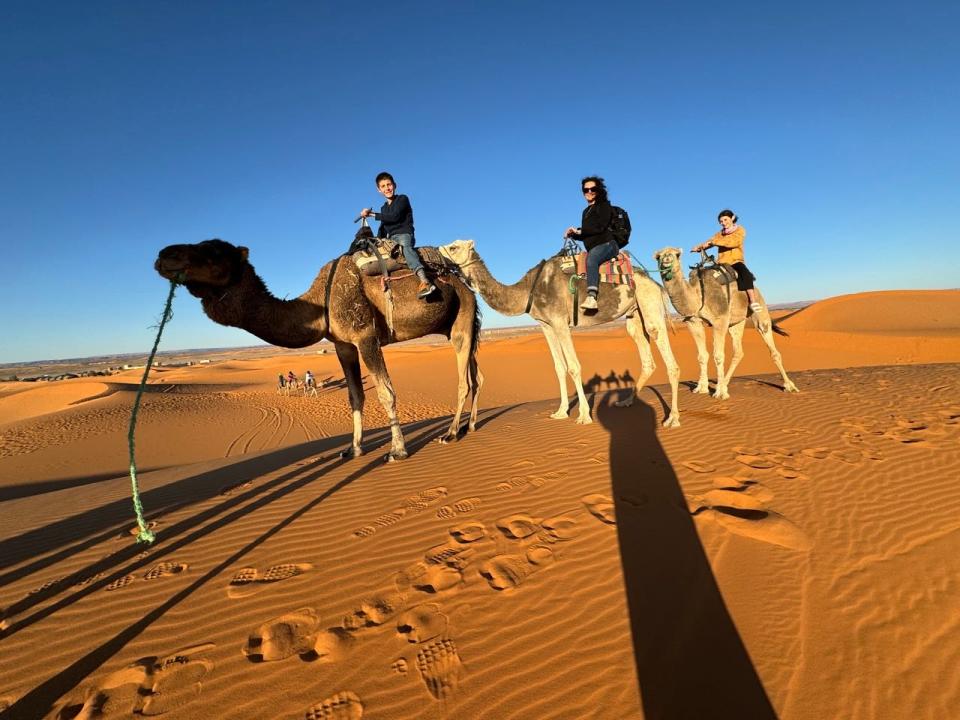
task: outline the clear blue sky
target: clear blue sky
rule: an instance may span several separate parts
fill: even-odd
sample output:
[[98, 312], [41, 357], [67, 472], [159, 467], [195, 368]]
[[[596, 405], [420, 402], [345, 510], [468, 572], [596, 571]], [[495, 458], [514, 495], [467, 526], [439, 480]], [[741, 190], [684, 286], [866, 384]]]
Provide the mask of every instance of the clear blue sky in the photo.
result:
[[[251, 260], [276, 296], [298, 296], [323, 264], [347, 248], [359, 208], [380, 203], [372, 178], [389, 169], [414, 205], [419, 245], [438, 245], [459, 237], [473, 237], [493, 272], [507, 282], [559, 248], [562, 229], [578, 223], [582, 207], [579, 178], [594, 172], [606, 177], [613, 201], [630, 210], [635, 232], [629, 248], [645, 261], [663, 245], [691, 246], [715, 232], [717, 210], [732, 206], [748, 231], [747, 258], [771, 304], [872, 289], [956, 287], [960, 261], [956, 247], [960, 188], [960, 5], [955, 2], [700, 3], [416, 2], [346, 4], [327, 2], [24, 2], [0, 4], [0, 231], [4, 274], [0, 289], [0, 363], [149, 350], [168, 285], [151, 267], [161, 246], [219, 237], [251, 248]], [[194, 298], [180, 291], [163, 349], [257, 344], [256, 337], [206, 320]], [[486, 310], [486, 326], [518, 323]]]

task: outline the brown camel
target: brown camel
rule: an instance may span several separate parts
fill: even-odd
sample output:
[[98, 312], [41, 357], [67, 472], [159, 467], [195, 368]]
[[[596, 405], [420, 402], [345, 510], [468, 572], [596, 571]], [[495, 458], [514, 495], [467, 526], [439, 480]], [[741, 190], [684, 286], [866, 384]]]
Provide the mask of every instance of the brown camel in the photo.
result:
[[396, 398], [380, 346], [432, 334], [446, 335], [455, 349], [458, 369], [458, 402], [451, 425], [441, 442], [452, 441], [458, 436], [461, 413], [469, 393], [472, 406], [467, 429], [476, 430], [477, 398], [483, 379], [475, 361], [481, 320], [475, 295], [455, 276], [438, 283], [438, 289], [426, 302], [416, 298], [417, 280], [413, 275], [390, 282], [395, 302], [392, 336], [385, 321], [386, 303], [380, 277], [363, 276], [349, 256], [343, 256], [323, 266], [308, 290], [298, 298], [283, 301], [273, 296], [248, 260], [248, 250], [215, 238], [196, 244], [171, 245], [161, 250], [154, 267], [163, 277], [183, 283], [191, 294], [201, 299], [205, 314], [219, 324], [242, 328], [273, 345], [292, 348], [306, 347], [328, 337], [333, 343], [346, 379], [353, 416], [353, 446], [343, 454], [354, 457], [361, 455], [362, 417], [364, 398], [360, 368], [360, 357], [373, 376], [379, 398], [389, 418], [393, 442], [387, 460], [394, 461], [408, 456], [396, 413]]
[[[698, 278], [696, 269], [691, 274], [689, 282], [683, 278], [681, 261], [682, 249], [669, 247], [654, 253], [667, 292], [673, 305], [689, 329], [697, 346], [700, 375], [694, 393], [709, 393], [707, 366], [709, 355], [706, 346], [704, 322], [713, 327], [713, 354], [717, 372], [717, 382], [713, 397], [720, 399], [729, 399], [728, 387], [730, 379], [743, 356], [742, 339], [749, 307], [746, 292], [740, 291], [733, 286], [729, 289], [708, 270], [702, 271]], [[788, 335], [771, 318], [759, 289], [755, 287], [756, 299], [762, 305], [760, 312], [753, 314], [754, 323], [769, 350], [784, 383], [784, 391], [799, 392], [782, 365], [781, 355], [774, 342], [773, 333]], [[725, 339], [728, 333], [732, 339], [733, 353], [729, 367], [724, 374]]]
[[[477, 252], [473, 240], [458, 240], [439, 248], [441, 255], [457, 265], [465, 276], [494, 310], [509, 316], [527, 313], [540, 324], [551, 352], [560, 387], [561, 396], [559, 408], [551, 417], [558, 419], [567, 417], [569, 401], [565, 373], [573, 379], [579, 400], [578, 425], [592, 422], [582, 383], [581, 368], [572, 340], [570, 329], [575, 300], [569, 290], [570, 276], [562, 272], [560, 256], [555, 256], [529, 271], [515, 285], [505, 286], [494, 278]], [[579, 326], [586, 327], [607, 323], [626, 315], [627, 330], [636, 343], [641, 357], [642, 369], [629, 398], [617, 404], [621, 406], [630, 406], [656, 367], [649, 343], [651, 336], [656, 343], [667, 370], [672, 392], [671, 410], [663, 425], [669, 427], [680, 426], [680, 418], [677, 399], [679, 371], [668, 337], [666, 306], [663, 289], [644, 272], [634, 270], [635, 290], [625, 285], [609, 285], [604, 287], [598, 298], [599, 306], [597, 313], [579, 315]], [[580, 297], [585, 296], [585, 282], [580, 279]]]

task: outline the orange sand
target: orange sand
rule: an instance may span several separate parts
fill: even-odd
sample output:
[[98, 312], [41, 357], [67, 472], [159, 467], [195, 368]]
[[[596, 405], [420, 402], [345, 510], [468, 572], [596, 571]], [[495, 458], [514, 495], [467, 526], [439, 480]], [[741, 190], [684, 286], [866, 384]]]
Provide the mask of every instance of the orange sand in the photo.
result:
[[[84, 718], [163, 714], [169, 718], [690, 718], [881, 719], [953, 717], [960, 706], [960, 489], [960, 291], [870, 293], [829, 299], [781, 320], [790, 337], [776, 339], [799, 395], [785, 395], [755, 331], [745, 333], [745, 357], [726, 402], [681, 390], [681, 428], [660, 428], [669, 394], [661, 368], [634, 408], [612, 408], [626, 370], [635, 378], [640, 363], [623, 327], [574, 335], [586, 378], [616, 376], [599, 384], [591, 426], [550, 419], [559, 392], [546, 344], [540, 335], [510, 337], [482, 344], [481, 427], [451, 446], [432, 441], [448, 424], [455, 391], [453, 352], [442, 345], [408, 345], [386, 349], [411, 457], [385, 466], [386, 419], [367, 378], [366, 456], [345, 462], [336, 453], [349, 443], [350, 415], [336, 357], [310, 354], [156, 370], [143, 403], [137, 441], [144, 507], [159, 536], [151, 548], [133, 543], [126, 442], [127, 421], [141, 370], [103, 378], [2, 386], [0, 401], [0, 714], [4, 718]], [[314, 398], [276, 394], [276, 373], [309, 370], [332, 383]], [[686, 330], [670, 336], [686, 382], [696, 378], [695, 352]]]

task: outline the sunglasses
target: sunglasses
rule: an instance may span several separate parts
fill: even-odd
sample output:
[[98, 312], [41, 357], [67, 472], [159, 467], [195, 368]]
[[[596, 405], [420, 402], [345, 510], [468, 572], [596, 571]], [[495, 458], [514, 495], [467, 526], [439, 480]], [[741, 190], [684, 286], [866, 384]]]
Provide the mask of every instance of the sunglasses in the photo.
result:
[[584, 187], [582, 188], [583, 194], [592, 193], [596, 194], [598, 190], [597, 186], [593, 186], [589, 187]]

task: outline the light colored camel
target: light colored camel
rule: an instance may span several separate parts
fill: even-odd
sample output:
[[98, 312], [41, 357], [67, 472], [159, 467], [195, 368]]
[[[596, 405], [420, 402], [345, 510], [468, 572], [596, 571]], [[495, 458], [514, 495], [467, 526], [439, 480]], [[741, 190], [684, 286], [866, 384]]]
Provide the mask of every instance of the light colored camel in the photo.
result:
[[[569, 401], [565, 375], [569, 374], [574, 383], [579, 401], [579, 425], [592, 422], [582, 383], [580, 363], [572, 341], [570, 326], [573, 317], [574, 299], [569, 290], [570, 276], [561, 271], [561, 257], [555, 256], [529, 271], [514, 285], [504, 285], [494, 278], [477, 252], [473, 240], [458, 240], [439, 248], [441, 255], [458, 266], [463, 274], [493, 309], [505, 315], [514, 316], [527, 313], [540, 324], [552, 355], [561, 393], [559, 408], [550, 417], [567, 418]], [[579, 315], [579, 326], [588, 327], [610, 322], [626, 315], [626, 329], [638, 347], [642, 368], [630, 397], [617, 405], [630, 406], [656, 367], [649, 341], [653, 337], [665, 364], [672, 391], [671, 408], [663, 426], [674, 427], [680, 424], [677, 394], [679, 371], [668, 337], [666, 300], [662, 288], [641, 270], [634, 270], [635, 290], [625, 285], [604, 285], [598, 297], [599, 307], [596, 313]], [[579, 280], [579, 297], [585, 297], [585, 281]]]
[[[704, 322], [713, 327], [713, 355], [717, 373], [717, 381], [713, 397], [720, 399], [729, 398], [728, 384], [743, 356], [742, 339], [749, 307], [746, 293], [732, 285], [729, 290], [710, 270], [704, 270], [699, 278], [696, 270], [691, 272], [690, 281], [684, 279], [681, 262], [682, 249], [667, 247], [654, 254], [666, 290], [673, 305], [691, 332], [697, 348], [700, 373], [694, 393], [709, 393], [707, 365], [709, 355], [706, 346]], [[760, 312], [753, 314], [754, 323], [767, 347], [784, 383], [784, 390], [791, 393], [800, 391], [787, 375], [772, 334], [788, 335], [771, 318], [759, 289], [755, 287], [756, 299], [762, 305]], [[733, 351], [729, 367], [724, 373], [725, 351], [725, 338], [729, 332], [732, 341]]]
[[364, 395], [360, 370], [360, 357], [373, 377], [379, 399], [389, 418], [393, 443], [387, 460], [405, 459], [407, 452], [396, 412], [396, 398], [380, 346], [432, 334], [447, 335], [456, 353], [458, 372], [458, 400], [452, 423], [441, 441], [451, 441], [457, 438], [462, 410], [469, 394], [472, 405], [467, 429], [476, 429], [477, 397], [483, 381], [475, 360], [481, 322], [475, 295], [455, 276], [437, 284], [439, 289], [425, 302], [416, 298], [417, 279], [412, 276], [391, 282], [395, 305], [392, 334], [385, 320], [386, 304], [379, 277], [362, 276], [349, 256], [343, 256], [323, 266], [308, 290], [298, 298], [283, 301], [273, 296], [248, 260], [248, 250], [215, 238], [197, 244], [173, 245], [161, 250], [154, 267], [163, 277], [183, 283], [191, 294], [200, 298], [205, 314], [219, 324], [242, 328], [271, 344], [292, 348], [306, 347], [328, 337], [333, 343], [347, 383], [353, 418], [353, 444], [345, 456], [361, 456], [362, 418]]

